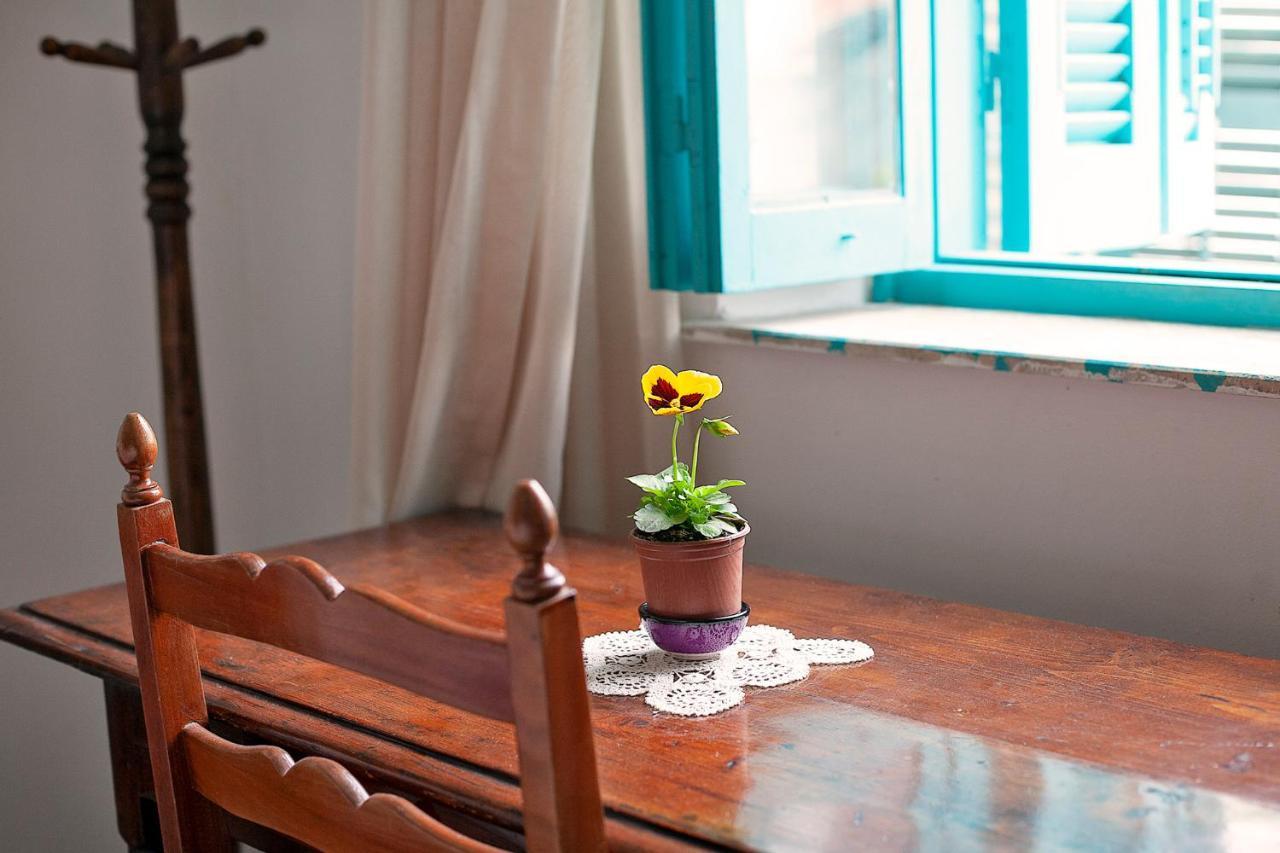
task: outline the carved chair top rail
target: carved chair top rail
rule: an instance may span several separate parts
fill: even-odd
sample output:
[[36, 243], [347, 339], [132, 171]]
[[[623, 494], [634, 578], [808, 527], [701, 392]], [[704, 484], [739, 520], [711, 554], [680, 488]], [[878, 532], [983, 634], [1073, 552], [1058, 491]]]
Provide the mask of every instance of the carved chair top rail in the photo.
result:
[[512, 723], [508, 653], [504, 634], [474, 628], [435, 616], [377, 587], [357, 586], [346, 588], [320, 565], [301, 557], [285, 557], [266, 563], [254, 553], [199, 556], [162, 543], [146, 547], [144, 564], [153, 607], [197, 627], [264, 643], [364, 674], [468, 711]]

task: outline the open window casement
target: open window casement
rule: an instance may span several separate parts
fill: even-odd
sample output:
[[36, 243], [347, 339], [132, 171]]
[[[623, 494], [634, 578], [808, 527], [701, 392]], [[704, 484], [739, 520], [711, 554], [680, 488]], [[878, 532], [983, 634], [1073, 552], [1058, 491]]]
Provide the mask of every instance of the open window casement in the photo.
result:
[[1155, 0], [1006, 0], [1000, 4], [1002, 132], [1003, 249], [1049, 253], [1120, 250], [1148, 244], [1162, 233], [1161, 14]]
[[1165, 12], [1166, 136], [1167, 155], [1165, 229], [1169, 233], [1187, 234], [1207, 231], [1215, 226], [1215, 148], [1217, 133], [1217, 107], [1220, 97], [1220, 51], [1215, 0], [1173, 0], [1165, 4]]
[[933, 261], [929, 0], [717, 0], [709, 2], [645, 1], [642, 7], [646, 76], [646, 120], [652, 284], [661, 289], [730, 292], [837, 280], [922, 267]]

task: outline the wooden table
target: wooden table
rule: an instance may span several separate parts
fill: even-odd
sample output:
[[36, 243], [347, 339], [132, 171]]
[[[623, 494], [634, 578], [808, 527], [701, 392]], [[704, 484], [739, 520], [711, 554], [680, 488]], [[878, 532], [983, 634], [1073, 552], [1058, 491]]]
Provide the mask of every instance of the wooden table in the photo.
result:
[[[1280, 846], [1280, 662], [753, 567], [745, 580], [754, 622], [791, 628], [799, 636], [860, 638], [876, 648], [875, 661], [860, 667], [818, 668], [803, 683], [749, 692], [746, 703], [714, 718], [687, 719], [651, 713], [639, 698], [593, 697], [594, 726], [611, 844], [615, 849], [753, 848], [786, 850], [920, 848], [1258, 849]], [[511, 729], [285, 653], [209, 633], [201, 638], [211, 712], [225, 733], [340, 760], [370, 787], [402, 793], [457, 820], [480, 819], [515, 831], [520, 823]], [[372, 582], [456, 620], [500, 629], [500, 603], [515, 565], [493, 516], [454, 513], [272, 550], [315, 558], [345, 581]], [[138, 799], [149, 784], [124, 590], [115, 584], [0, 611], [0, 637], [104, 678], [122, 835], [136, 848], [155, 843]], [[584, 633], [633, 628], [641, 593], [634, 557], [624, 544], [571, 534], [558, 547], [557, 561], [578, 591]]]

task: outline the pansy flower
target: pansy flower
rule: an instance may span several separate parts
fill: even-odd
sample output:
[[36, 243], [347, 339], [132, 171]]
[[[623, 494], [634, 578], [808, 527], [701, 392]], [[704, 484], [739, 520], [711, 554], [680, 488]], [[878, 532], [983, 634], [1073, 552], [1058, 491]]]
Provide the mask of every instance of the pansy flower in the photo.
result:
[[645, 401], [655, 415], [680, 415], [698, 410], [708, 401], [720, 395], [723, 387], [720, 378], [714, 375], [692, 370], [685, 370], [677, 374], [664, 365], [652, 365], [642, 377], [642, 385]]

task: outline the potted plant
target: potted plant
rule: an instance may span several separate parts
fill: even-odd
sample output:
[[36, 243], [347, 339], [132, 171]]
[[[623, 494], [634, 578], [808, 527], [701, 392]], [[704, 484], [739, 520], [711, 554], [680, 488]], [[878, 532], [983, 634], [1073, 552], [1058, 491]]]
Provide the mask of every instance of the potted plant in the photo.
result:
[[689, 369], [676, 373], [662, 365], [651, 366], [641, 378], [645, 402], [655, 416], [672, 417], [671, 466], [660, 472], [627, 478], [644, 491], [633, 517], [635, 528], [631, 536], [639, 557], [646, 600], [641, 612], [648, 628], [651, 620], [664, 624], [698, 623], [702, 626], [737, 621], [734, 640], [746, 620], [747, 610], [742, 600], [742, 561], [744, 541], [750, 529], [725, 489], [745, 485], [742, 480], [724, 479], [703, 485], [698, 485], [699, 442], [704, 431], [721, 438], [739, 435], [727, 418], [702, 418], [697, 425], [689, 465], [679, 460], [679, 434], [687, 416], [721, 394], [723, 384], [717, 376]]

